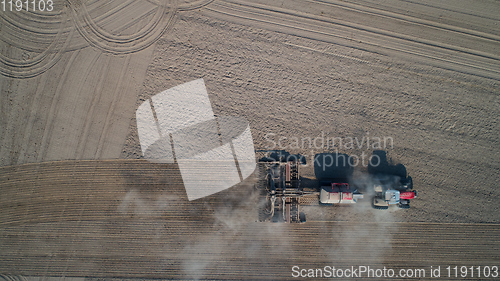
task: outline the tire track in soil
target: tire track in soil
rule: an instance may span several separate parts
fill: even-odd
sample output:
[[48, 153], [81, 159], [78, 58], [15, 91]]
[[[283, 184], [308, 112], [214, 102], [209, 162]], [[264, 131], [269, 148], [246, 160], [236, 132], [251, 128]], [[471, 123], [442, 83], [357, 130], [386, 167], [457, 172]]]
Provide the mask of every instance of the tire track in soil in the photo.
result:
[[[72, 29], [68, 30], [66, 27], [67, 22], [69, 22], [69, 14], [65, 9], [61, 12], [62, 16], [55, 37], [48, 47], [43, 50], [38, 50], [39, 41], [35, 46], [31, 47], [30, 51], [34, 52], [41, 51], [41, 53], [32, 58], [20, 60], [9, 58], [0, 53], [0, 73], [5, 76], [13, 78], [28, 78], [36, 76], [48, 70], [60, 60], [72, 37], [73, 33]], [[17, 40], [23, 42], [23, 44], [16, 42], [11, 42], [13, 46], [19, 49], [24, 49], [28, 46], [26, 42], [28, 42], [37, 35], [46, 35], [47, 33], [40, 30], [31, 28], [30, 26], [11, 19], [10, 23], [6, 15], [0, 17], [2, 20], [11, 24], [12, 28], [21, 30], [17, 33], [21, 35], [26, 34], [26, 31], [32, 31], [36, 34], [27, 34], [26, 36], [27, 40]], [[60, 21], [55, 20], [53, 21], [49, 21], [49, 23], [56, 23]], [[9, 36], [1, 36], [7, 38]]]
[[[127, 54], [139, 51], [145, 49], [155, 42], [172, 26], [176, 12], [176, 7], [168, 11], [169, 7], [163, 2], [156, 8], [156, 12], [150, 23], [134, 34], [130, 35], [116, 35], [100, 28], [90, 16], [85, 4], [78, 0], [70, 1], [74, 23], [81, 36], [91, 45], [103, 51], [115, 54]], [[123, 3], [114, 10], [118, 11], [124, 9], [128, 4], [133, 2], [133, 1]]]
[[[491, 59], [496, 60], [500, 60], [500, 57], [494, 54], [487, 53], [463, 48], [456, 46], [424, 39], [377, 28], [362, 24], [318, 16], [312, 14], [290, 10], [262, 4], [256, 4], [234, 0], [227, 0], [226, 3], [254, 9], [257, 11], [266, 11], [276, 13], [280, 15], [284, 15], [313, 20], [319, 23], [324, 22], [340, 26], [343, 26], [360, 31], [366, 31], [370, 33], [403, 40], [427, 45], [433, 47], [446, 49]], [[436, 24], [436, 27], [443, 29], [442, 24]], [[497, 40], [498, 40], [498, 36], [491, 35]], [[469, 35], [469, 34], [461, 32], [464, 34]], [[254, 14], [259, 14], [258, 12]]]
[[[441, 65], [436, 66], [449, 70], [471, 74], [496, 80], [500, 80], [500, 70], [497, 63], [500, 59], [497, 55], [417, 38], [366, 26], [313, 15], [260, 4], [243, 3], [238, 1], [215, 2], [203, 11], [213, 16], [227, 20], [238, 18], [237, 22], [243, 21], [258, 22], [258, 26], [265, 29], [272, 29], [279, 32], [290, 34], [295, 36], [338, 44], [329, 38], [339, 38], [351, 43], [354, 48], [357, 40], [362, 45], [385, 49], [407, 54], [418, 57], [424, 57], [434, 61], [441, 61]], [[353, 30], [357, 32], [358, 39], [354, 41], [350, 37]], [[338, 26], [342, 28], [329, 28], [328, 25]], [[442, 64], [444, 63], [452, 64], [452, 68]], [[465, 71], [463, 67], [469, 68]], [[428, 50], [423, 51], [422, 47]]]
[[[22, 36], [10, 44], [16, 48], [25, 49], [30, 41], [38, 35], [54, 35], [55, 37], [47, 48], [39, 50], [40, 42], [33, 42], [33, 46], [29, 47], [31, 52], [42, 52], [33, 58], [26, 60], [15, 60], [0, 54], [0, 73], [5, 76], [15, 78], [30, 78], [45, 72], [57, 63], [61, 58], [63, 53], [68, 50], [75, 27], [88, 43], [105, 51], [115, 54], [124, 54], [136, 52], [145, 49], [158, 40], [166, 31], [172, 27], [177, 10], [166, 11], [169, 7], [162, 2], [156, 9], [156, 13], [152, 22], [135, 35], [115, 35], [106, 31], [98, 26], [96, 22], [103, 22], [110, 16], [122, 11], [134, 1], [128, 1], [100, 16], [95, 21], [89, 16], [89, 12], [79, 0], [69, 1], [71, 7], [46, 15], [40, 16], [40, 19], [22, 15], [16, 20], [5, 15], [0, 17], [4, 22], [9, 24], [17, 31], [15, 37]], [[33, 27], [22, 23], [23, 21], [34, 22], [40, 22], [44, 24], [61, 24], [56, 31]], [[117, 32], [119, 33], [145, 18], [149, 17], [149, 12], [121, 26]], [[84, 13], [80, 16], [72, 8], [79, 7], [83, 9]], [[79, 49], [86, 46], [71, 46], [72, 49]], [[91, 32], [87, 33], [84, 27], [91, 27]], [[201, 7], [209, 3], [200, 3]], [[70, 21], [70, 12], [74, 18]], [[83, 20], [84, 26], [82, 26], [79, 20]], [[74, 26], [67, 26], [71, 22]], [[29, 32], [35, 34], [25, 34]], [[4, 36], [7, 41], [8, 37]]]

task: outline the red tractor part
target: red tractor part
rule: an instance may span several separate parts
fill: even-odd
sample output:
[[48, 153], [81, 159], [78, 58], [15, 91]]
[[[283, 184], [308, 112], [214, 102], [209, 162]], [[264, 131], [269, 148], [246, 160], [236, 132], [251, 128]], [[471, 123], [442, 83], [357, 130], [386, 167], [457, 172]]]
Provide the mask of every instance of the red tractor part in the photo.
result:
[[405, 200], [414, 199], [416, 196], [416, 192], [414, 191], [404, 191], [406, 192], [401, 192], [400, 195], [400, 199], [407, 199]]

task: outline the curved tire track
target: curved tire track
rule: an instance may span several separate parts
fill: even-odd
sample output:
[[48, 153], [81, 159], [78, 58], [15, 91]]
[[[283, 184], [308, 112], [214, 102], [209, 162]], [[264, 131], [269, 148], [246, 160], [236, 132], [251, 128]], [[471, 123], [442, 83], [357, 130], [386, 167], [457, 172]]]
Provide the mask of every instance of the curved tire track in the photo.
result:
[[[75, 27], [88, 44], [106, 52], [116, 54], [127, 54], [137, 52], [150, 46], [166, 33], [173, 25], [178, 11], [186, 11], [200, 8], [209, 4], [214, 0], [199, 0], [184, 3], [178, 7], [168, 4], [164, 1], [149, 1], [156, 4], [156, 8], [137, 17], [117, 28], [112, 33], [100, 27], [100, 23], [105, 22], [109, 17], [128, 11], [124, 10], [136, 1], [127, 1], [93, 19], [90, 15], [91, 12], [81, 0], [68, 0], [69, 7], [65, 7], [60, 10], [41, 15], [34, 13], [18, 13], [13, 17], [5, 13], [0, 16], [4, 26], [2, 36], [4, 42], [17, 49], [38, 53], [33, 58], [25, 59], [16, 59], [0, 54], [0, 74], [13, 78], [28, 78], [36, 76], [48, 70], [60, 60], [63, 53], [70, 49], [74, 50], [87, 46], [77, 42], [70, 46], [72, 40]], [[151, 21], [134, 34], [130, 35], [120, 35], [120, 33], [145, 19], [152, 17]], [[48, 28], [40, 28], [39, 25], [44, 26], [58, 25], [56, 29]]]

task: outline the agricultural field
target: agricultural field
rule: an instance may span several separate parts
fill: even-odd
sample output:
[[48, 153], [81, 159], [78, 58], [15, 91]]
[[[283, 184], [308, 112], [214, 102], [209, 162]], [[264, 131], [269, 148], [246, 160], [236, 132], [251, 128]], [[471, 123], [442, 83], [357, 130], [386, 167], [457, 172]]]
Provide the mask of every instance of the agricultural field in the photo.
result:
[[[101, 1], [35, 1], [33, 5], [18, 1], [0, 7], [0, 280], [148, 280], [152, 279], [225, 280], [283, 280], [309, 278], [329, 278], [341, 272], [346, 279], [373, 278], [383, 280], [432, 279], [497, 279], [500, 265], [500, 33], [500, 2], [492, 0], [421, 0], [307, 0], [271, 1], [267, 0]], [[178, 162], [147, 161], [141, 144], [138, 108], [165, 90], [202, 78], [214, 116], [238, 116], [247, 120], [257, 160], [266, 150], [281, 149], [306, 156], [307, 162], [301, 171], [303, 185], [314, 184], [314, 154], [336, 151], [357, 157], [352, 181], [362, 184], [371, 180], [365, 164], [374, 150], [385, 150], [391, 162], [404, 164], [418, 192], [409, 209], [374, 210], [368, 197], [353, 206], [322, 206], [310, 203], [302, 207], [308, 221], [299, 224], [259, 222], [258, 214], [262, 199], [259, 184], [264, 176], [258, 168], [246, 179], [239, 170], [240, 183], [212, 195], [189, 201]], [[355, 269], [360, 276], [346, 276], [346, 269]], [[194, 111], [175, 109], [190, 117]], [[207, 182], [218, 175], [207, 174]], [[204, 169], [197, 165], [193, 175]], [[171, 134], [172, 148], [177, 136]]]

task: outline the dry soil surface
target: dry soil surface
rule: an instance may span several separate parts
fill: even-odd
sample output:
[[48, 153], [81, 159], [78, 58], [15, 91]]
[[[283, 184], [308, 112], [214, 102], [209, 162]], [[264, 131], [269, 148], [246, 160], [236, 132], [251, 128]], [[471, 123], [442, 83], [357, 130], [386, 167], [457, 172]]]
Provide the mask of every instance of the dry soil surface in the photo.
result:
[[[242, 279], [292, 279], [292, 267], [309, 268], [365, 266], [394, 268], [426, 269], [426, 278], [430, 278], [430, 266], [441, 266], [441, 275], [447, 274], [446, 266], [500, 266], [500, 217], [499, 213], [500, 145], [499, 138], [500, 84], [500, 5], [497, 1], [323, 0], [296, 1], [234, 0], [159, 2], [161, 1], [57, 1], [53, 12], [0, 12], [0, 195], [0, 272], [5, 280], [16, 276], [81, 278]], [[177, 166], [150, 163], [142, 159], [134, 113], [144, 100], [164, 90], [203, 77], [215, 115], [243, 116], [249, 121], [256, 149], [282, 148], [307, 155], [309, 166], [303, 169], [303, 177], [313, 179], [311, 155], [333, 149], [323, 141], [336, 136], [345, 142], [332, 148], [361, 158], [375, 149], [361, 140], [392, 139], [383, 147], [395, 163], [404, 163], [419, 193], [409, 210], [374, 211], [366, 200], [357, 206], [339, 207], [304, 206], [309, 221], [299, 225], [256, 223], [259, 198], [254, 186], [259, 174], [228, 190], [197, 201], [188, 202]], [[355, 175], [363, 179], [365, 168], [360, 164]], [[346, 145], [348, 138], [357, 139], [360, 144]], [[310, 147], [308, 139], [318, 141]]]

